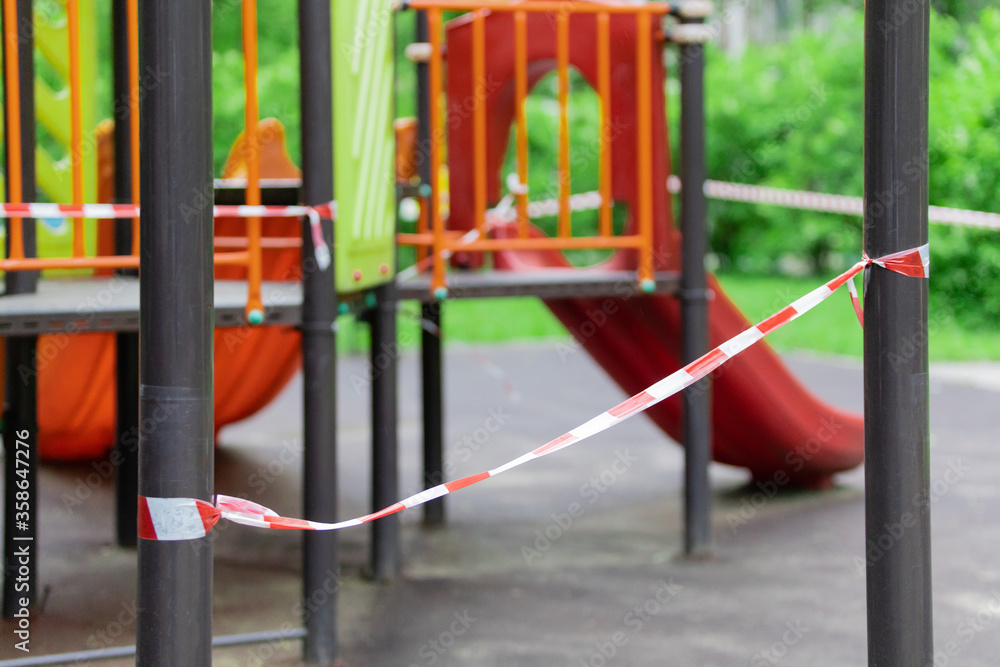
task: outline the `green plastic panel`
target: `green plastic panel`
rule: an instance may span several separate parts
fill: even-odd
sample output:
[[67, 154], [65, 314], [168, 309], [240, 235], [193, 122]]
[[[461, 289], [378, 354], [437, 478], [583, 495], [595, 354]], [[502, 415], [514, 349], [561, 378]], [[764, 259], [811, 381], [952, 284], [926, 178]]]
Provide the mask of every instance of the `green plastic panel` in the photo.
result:
[[395, 182], [393, 112], [394, 65], [393, 60], [393, 16], [389, 0], [355, 0], [350, 2], [337, 1], [332, 4], [332, 34], [334, 130], [334, 189], [339, 215], [335, 225], [336, 249], [336, 285], [339, 292], [353, 292], [384, 283], [393, 278], [395, 269]]

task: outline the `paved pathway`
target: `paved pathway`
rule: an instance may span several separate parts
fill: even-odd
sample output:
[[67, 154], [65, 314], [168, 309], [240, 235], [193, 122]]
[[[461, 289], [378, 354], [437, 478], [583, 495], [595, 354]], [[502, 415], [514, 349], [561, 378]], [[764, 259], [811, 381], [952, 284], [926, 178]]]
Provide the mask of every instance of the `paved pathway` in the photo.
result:
[[[431, 532], [419, 528], [420, 509], [402, 513], [406, 567], [401, 580], [384, 586], [363, 579], [369, 530], [351, 528], [342, 535], [341, 644], [345, 665], [601, 666], [606, 665], [862, 665], [866, 660], [865, 585], [858, 563], [864, 558], [863, 473], [840, 475], [836, 489], [821, 493], [786, 493], [770, 499], [746, 487], [743, 471], [714, 466], [716, 560], [697, 564], [679, 560], [682, 451], [643, 418], [636, 418], [580, 445], [448, 498], [449, 527]], [[966, 365], [932, 373], [932, 456], [936, 647], [955, 653], [941, 665], [996, 665], [1000, 651], [1000, 521], [1000, 457], [996, 452], [999, 394], [986, 373]], [[113, 547], [112, 490], [92, 466], [46, 466], [42, 473], [41, 578], [45, 605], [33, 618], [32, 655], [134, 642], [135, 553]], [[554, 345], [484, 348], [483, 352], [508, 374], [521, 399], [517, 401], [464, 350], [450, 349], [446, 363], [448, 455], [455, 476], [487, 469], [536, 446], [615, 403], [622, 393], [581, 353], [562, 360]], [[216, 635], [298, 625], [300, 537], [293, 533], [231, 526], [215, 532]], [[217, 461], [217, 491], [248, 495], [288, 515], [300, 515], [300, 386], [298, 379], [271, 407], [253, 419], [224, 431]], [[340, 379], [341, 515], [365, 513], [369, 491], [368, 412], [362, 359], [344, 359]], [[861, 407], [860, 364], [793, 356], [790, 363], [807, 384], [838, 406]], [[419, 475], [419, 384], [415, 357], [403, 357], [400, 388], [403, 491], [415, 491]], [[216, 665], [296, 665], [297, 642], [219, 650]], [[14, 658], [11, 624], [3, 624], [0, 658]], [[504, 423], [492, 434], [483, 428], [490, 416]]]

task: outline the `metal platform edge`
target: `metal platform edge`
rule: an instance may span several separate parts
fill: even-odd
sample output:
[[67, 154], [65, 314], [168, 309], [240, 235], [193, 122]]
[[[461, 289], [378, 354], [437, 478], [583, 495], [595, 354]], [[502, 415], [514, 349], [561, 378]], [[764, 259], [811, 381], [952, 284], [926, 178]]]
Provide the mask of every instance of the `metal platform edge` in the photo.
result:
[[[529, 296], [554, 299], [561, 298], [630, 297], [646, 293], [639, 290], [636, 271], [593, 271], [570, 269], [553, 269], [527, 272], [509, 272], [497, 271], [468, 273], [456, 272], [447, 275], [448, 299]], [[397, 298], [427, 302], [435, 300], [430, 288], [430, 277], [425, 273], [416, 277], [396, 282]], [[658, 294], [677, 294], [680, 286], [680, 272], [659, 272], [655, 274], [655, 286], [651, 293]]]
[[[136, 278], [114, 276], [106, 278], [69, 279], [54, 278], [40, 281], [38, 293], [0, 296], [0, 336], [51, 335], [97, 332], [137, 332], [139, 328], [139, 282]], [[265, 321], [260, 326], [297, 326], [301, 321], [302, 289], [298, 282], [263, 282], [261, 292], [265, 308]], [[245, 316], [247, 281], [215, 280], [215, 328], [233, 328], [249, 326]]]

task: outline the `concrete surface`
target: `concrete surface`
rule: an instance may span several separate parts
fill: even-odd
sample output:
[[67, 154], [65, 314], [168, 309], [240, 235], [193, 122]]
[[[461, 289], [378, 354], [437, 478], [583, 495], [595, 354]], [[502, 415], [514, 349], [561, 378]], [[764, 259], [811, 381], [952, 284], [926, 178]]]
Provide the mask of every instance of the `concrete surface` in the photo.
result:
[[[403, 512], [405, 572], [394, 584], [376, 584], [364, 578], [369, 532], [365, 527], [341, 531], [340, 642], [343, 665], [587, 666], [620, 665], [863, 665], [866, 660], [863, 499], [863, 471], [843, 474], [830, 492], [768, 494], [747, 487], [744, 471], [714, 465], [716, 560], [690, 563], [679, 559], [682, 451], [640, 416], [582, 444], [449, 497], [446, 529], [422, 530], [419, 509]], [[1000, 458], [996, 451], [998, 388], [972, 365], [932, 373], [932, 456], [936, 646], [940, 665], [997, 665], [1000, 654], [1000, 523]], [[98, 465], [44, 466], [41, 475], [40, 576], [43, 604], [32, 613], [31, 655], [130, 644], [135, 637], [135, 553], [113, 546], [113, 487]], [[481, 349], [482, 354], [505, 371], [521, 399], [516, 401], [466, 348], [451, 347], [446, 358], [448, 454], [454, 477], [490, 468], [530, 449], [614, 404], [623, 395], [583, 353], [561, 358], [555, 344]], [[221, 525], [215, 529], [215, 635], [300, 625], [300, 534]], [[242, 492], [286, 515], [300, 516], [300, 383], [298, 378], [273, 405], [252, 419], [223, 431], [217, 457], [216, 491], [236, 495]], [[363, 359], [343, 359], [339, 387], [341, 517], [368, 512], [368, 407]], [[861, 371], [858, 362], [793, 356], [789, 362], [808, 386], [838, 405], [861, 409]], [[400, 370], [402, 495], [417, 491], [419, 479], [419, 382], [415, 355], [406, 354]], [[290, 641], [217, 650], [215, 665], [297, 665], [301, 643]], [[13, 624], [3, 622], [0, 660], [26, 656], [14, 648]], [[504, 423], [487, 438], [483, 429], [490, 413]], [[128, 665], [131, 659], [91, 664]]]

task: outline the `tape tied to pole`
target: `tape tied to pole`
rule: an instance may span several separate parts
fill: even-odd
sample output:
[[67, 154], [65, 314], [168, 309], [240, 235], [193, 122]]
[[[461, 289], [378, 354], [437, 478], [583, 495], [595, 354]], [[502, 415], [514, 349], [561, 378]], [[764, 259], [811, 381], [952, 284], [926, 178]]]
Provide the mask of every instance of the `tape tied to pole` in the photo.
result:
[[[322, 234], [321, 219], [325, 218], [336, 221], [338, 204], [334, 201], [314, 206], [273, 206], [219, 205], [213, 206], [213, 217], [260, 218], [309, 217], [315, 259], [320, 270], [328, 268], [331, 262], [331, 252]], [[140, 217], [140, 207], [133, 204], [64, 204], [42, 203], [0, 203], [0, 219], [9, 218], [63, 219], [74, 218], [123, 219]]]
[[[161, 540], [189, 540], [204, 537], [220, 519], [261, 528], [307, 530], [336, 530], [365, 524], [476, 484], [526, 463], [576, 444], [650, 408], [708, 375], [720, 366], [766, 336], [812, 309], [845, 284], [853, 285], [853, 279], [866, 268], [875, 265], [905, 276], [929, 278], [929, 253], [926, 245], [873, 259], [866, 256], [846, 271], [682, 368], [585, 423], [510, 461], [490, 470], [431, 487], [371, 514], [334, 523], [327, 523], [284, 517], [268, 508], [248, 500], [217, 494], [214, 504], [193, 498], [139, 498], [139, 536], [144, 539]], [[856, 290], [851, 292], [856, 311], [860, 313]]]

